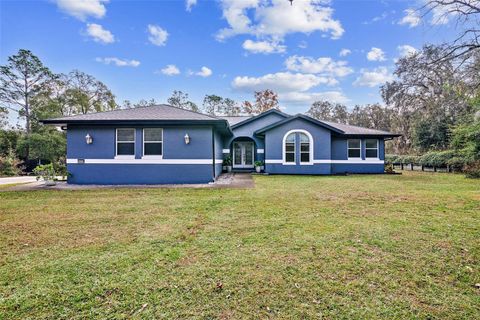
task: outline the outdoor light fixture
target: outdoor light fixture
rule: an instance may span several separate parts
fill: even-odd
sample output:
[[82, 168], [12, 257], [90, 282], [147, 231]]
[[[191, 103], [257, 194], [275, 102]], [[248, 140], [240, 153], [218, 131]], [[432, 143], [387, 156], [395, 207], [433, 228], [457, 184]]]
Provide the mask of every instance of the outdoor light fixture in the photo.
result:
[[91, 144], [93, 143], [93, 139], [87, 132], [87, 136], [86, 134], [85, 138], [87, 144]]
[[187, 146], [190, 142], [190, 138], [188, 134], [189, 133], [185, 134], [184, 138], [185, 142], [186, 145], [187, 143]]

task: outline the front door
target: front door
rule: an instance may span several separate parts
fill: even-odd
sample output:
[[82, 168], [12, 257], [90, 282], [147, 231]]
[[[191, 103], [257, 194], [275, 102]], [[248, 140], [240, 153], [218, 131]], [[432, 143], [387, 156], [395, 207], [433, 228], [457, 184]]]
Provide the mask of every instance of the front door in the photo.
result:
[[254, 146], [253, 142], [233, 142], [233, 168], [253, 168], [254, 154]]

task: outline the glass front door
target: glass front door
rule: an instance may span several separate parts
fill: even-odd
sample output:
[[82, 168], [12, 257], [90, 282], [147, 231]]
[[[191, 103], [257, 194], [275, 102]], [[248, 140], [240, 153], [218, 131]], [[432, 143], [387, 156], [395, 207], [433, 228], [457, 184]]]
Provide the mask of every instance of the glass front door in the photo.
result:
[[254, 146], [253, 142], [233, 142], [233, 168], [253, 168], [254, 156]]

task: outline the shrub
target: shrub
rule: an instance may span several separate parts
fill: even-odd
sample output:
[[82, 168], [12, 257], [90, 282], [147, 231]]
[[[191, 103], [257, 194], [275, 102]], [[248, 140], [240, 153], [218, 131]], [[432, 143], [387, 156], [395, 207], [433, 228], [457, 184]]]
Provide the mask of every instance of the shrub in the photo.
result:
[[448, 160], [447, 161], [447, 165], [454, 171], [462, 171], [462, 169], [467, 163], [468, 162], [464, 158], [456, 156], [457, 157], [453, 157]]
[[448, 163], [448, 161], [456, 156], [456, 152], [452, 150], [449, 150], [445, 151], [439, 151], [441, 152], [435, 151], [429, 152], [420, 157], [419, 161], [421, 165], [428, 166], [442, 167], [446, 167]]
[[5, 156], [0, 156], [0, 176], [13, 176], [18, 175], [22, 173], [22, 169], [21, 165], [22, 163], [17, 157], [13, 149], [11, 147], [8, 152]]
[[478, 160], [476, 161], [471, 163], [464, 166], [463, 170], [465, 173], [467, 178], [473, 178], [480, 179], [480, 160]]
[[33, 171], [36, 176], [37, 176], [37, 180], [43, 179], [45, 181], [53, 181], [56, 179], [56, 175], [53, 164], [49, 163], [51, 164], [39, 165], [33, 170]]
[[398, 155], [394, 155], [389, 154], [385, 155], [385, 163], [390, 164], [396, 163], [400, 162], [398, 160], [399, 156]]

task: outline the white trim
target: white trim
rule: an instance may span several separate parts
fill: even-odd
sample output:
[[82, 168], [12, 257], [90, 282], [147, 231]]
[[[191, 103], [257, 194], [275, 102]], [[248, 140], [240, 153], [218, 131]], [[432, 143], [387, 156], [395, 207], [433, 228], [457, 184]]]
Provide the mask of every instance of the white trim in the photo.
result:
[[[365, 139], [365, 159], [373, 159], [373, 160], [377, 159], [378, 161], [379, 153], [379, 140], [377, 139]], [[367, 140], [376, 140], [376, 148], [367, 148], [366, 144], [367, 142]], [[376, 156], [374, 157], [369, 157], [367, 158], [367, 150], [376, 150]]]
[[[347, 139], [347, 157], [349, 160], [358, 161], [362, 160], [362, 139], [358, 138], [353, 138], [355, 139]], [[360, 152], [360, 156], [358, 157], [349, 157], [349, 151], [350, 149], [355, 150], [359, 150]], [[349, 141], [353, 141], [351, 140], [358, 140], [359, 142], [359, 148], [350, 148], [349, 145]]]
[[122, 160], [135, 159], [135, 155], [117, 155], [113, 158], [115, 159]]
[[[163, 132], [163, 128], [157, 127], [144, 127], [146, 128], [142, 128], [142, 159], [155, 159], [153, 158], [162, 159], [163, 157], [163, 151], [164, 147], [163, 138], [164, 137]], [[160, 141], [150, 141], [146, 142], [145, 139], [145, 129], [159, 129], [161, 130], [162, 140]], [[161, 143], [161, 155], [145, 155], [145, 143]]]
[[257, 149], [257, 154], [264, 154], [264, 149]]
[[265, 163], [270, 164], [282, 164], [283, 162], [283, 160], [278, 160], [269, 159], [265, 160]]
[[[130, 157], [135, 157], [136, 141], [136, 129], [134, 128], [116, 128], [115, 131], [115, 157], [125, 157], [123, 156]], [[134, 146], [134, 154], [132, 155], [119, 155], [117, 154], [118, 150], [118, 143], [132, 143], [132, 141], [118, 141], [118, 130], [120, 129], [130, 129], [134, 131], [134, 138], [133, 142]]]
[[[86, 164], [188, 164], [203, 164], [212, 165], [213, 159], [154, 159], [148, 158], [137, 159], [129, 158], [131, 159], [124, 158], [122, 159], [81, 159]], [[67, 159], [67, 164], [77, 164], [79, 159], [70, 158], [72, 159]], [[215, 159], [215, 164], [220, 164], [224, 161], [221, 159]]]
[[[297, 140], [295, 136], [294, 149], [294, 162], [286, 162], [285, 156], [286, 138], [292, 133], [297, 133], [297, 132], [306, 134], [309, 139], [309, 161], [307, 162], [301, 162], [300, 160], [300, 165], [313, 165], [314, 147], [313, 148], [314, 143], [313, 136], [307, 131], [303, 129], [294, 129], [289, 131], [284, 135], [282, 145], [282, 160], [284, 165], [296, 165], [296, 162]], [[301, 144], [299, 141], [300, 149], [301, 151]]]
[[222, 153], [230, 153], [230, 149], [222, 149]]
[[[345, 160], [319, 160], [315, 159], [311, 164], [384, 164], [384, 160], [377, 159], [369, 160], [351, 160], [353, 159]], [[264, 163], [271, 164], [284, 164], [283, 160], [271, 159], [267, 159]], [[290, 166], [290, 163], [286, 164]]]

